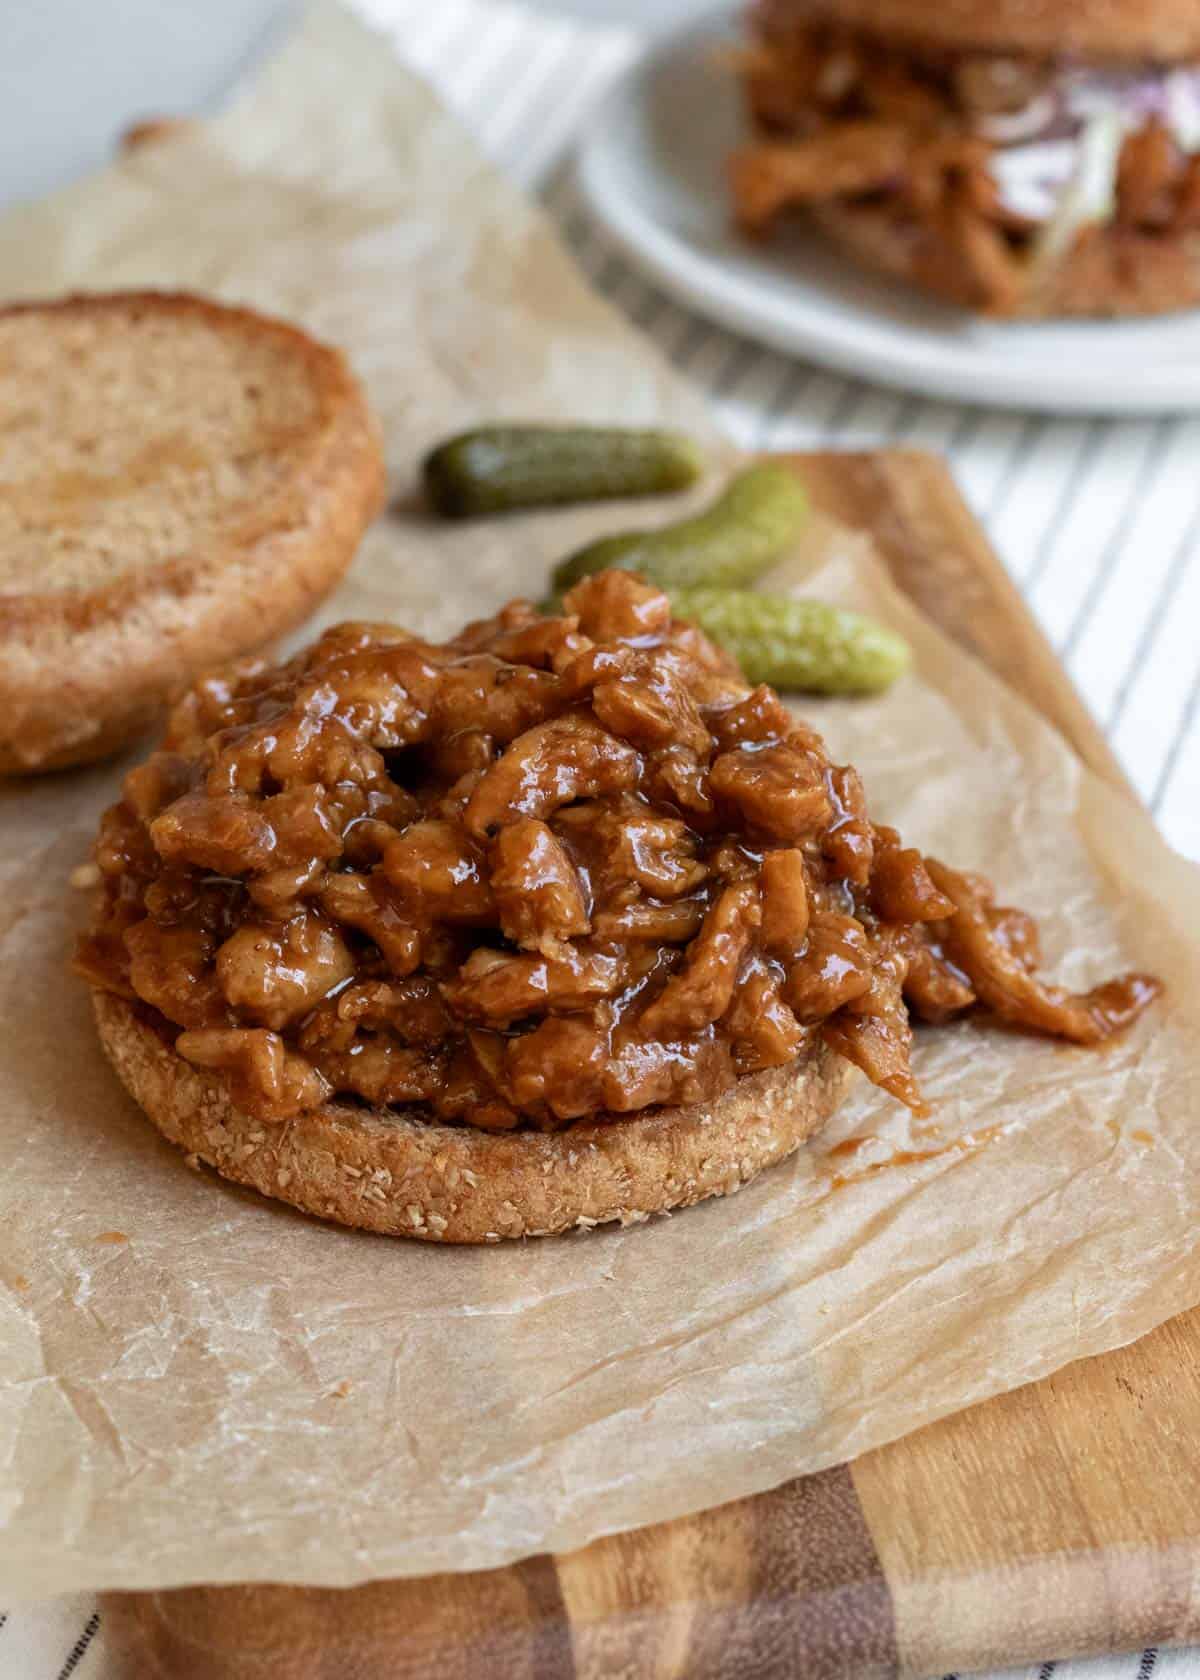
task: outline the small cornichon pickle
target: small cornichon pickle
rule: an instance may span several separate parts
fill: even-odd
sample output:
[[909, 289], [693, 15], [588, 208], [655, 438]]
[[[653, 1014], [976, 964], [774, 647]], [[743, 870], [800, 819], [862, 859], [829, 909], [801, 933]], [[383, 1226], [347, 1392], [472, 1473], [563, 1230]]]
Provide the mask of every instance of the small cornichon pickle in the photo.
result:
[[650, 495], [681, 490], [696, 482], [704, 463], [696, 443], [683, 435], [657, 430], [517, 425], [497, 425], [463, 433], [438, 446], [425, 459], [422, 470], [426, 493], [437, 512], [447, 517], [473, 517], [567, 503]]
[[779, 688], [841, 695], [879, 692], [887, 687], [908, 668], [912, 653], [901, 636], [863, 615], [819, 601], [757, 592], [701, 588], [669, 592], [674, 616], [693, 621], [737, 660], [749, 681]]
[[807, 496], [795, 473], [778, 463], [763, 462], [737, 474], [717, 501], [704, 512], [681, 522], [653, 530], [622, 533], [594, 542], [563, 561], [555, 570], [553, 581], [559, 591], [567, 589], [583, 577], [608, 568], [633, 569], [664, 588], [716, 587], [734, 588], [752, 583], [776, 562], [797, 536], [808, 514]]

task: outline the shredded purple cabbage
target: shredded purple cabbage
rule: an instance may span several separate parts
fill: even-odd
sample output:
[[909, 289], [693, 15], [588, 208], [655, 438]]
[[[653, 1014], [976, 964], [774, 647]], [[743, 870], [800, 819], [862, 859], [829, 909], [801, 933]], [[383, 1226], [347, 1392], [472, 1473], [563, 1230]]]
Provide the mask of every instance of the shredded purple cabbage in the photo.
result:
[[1002, 201], [1011, 212], [1037, 224], [1052, 220], [1078, 171], [1083, 138], [1091, 124], [1117, 117], [1128, 133], [1155, 117], [1163, 122], [1185, 154], [1200, 151], [1200, 67], [1128, 71], [1067, 66], [1021, 110], [980, 120], [980, 132], [995, 143], [992, 169]]

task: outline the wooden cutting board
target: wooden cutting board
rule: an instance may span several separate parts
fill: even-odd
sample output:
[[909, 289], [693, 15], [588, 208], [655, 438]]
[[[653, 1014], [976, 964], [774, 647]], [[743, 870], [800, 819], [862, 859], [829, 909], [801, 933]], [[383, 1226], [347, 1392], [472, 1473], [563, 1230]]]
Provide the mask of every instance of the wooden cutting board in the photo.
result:
[[[107, 1627], [130, 1680], [624, 1680], [879, 1680], [1200, 1639], [1200, 1309], [1119, 1353], [1069, 1366], [1056, 1376], [960, 1414], [845, 1466], [697, 1516], [602, 1541], [569, 1556], [539, 1557], [505, 1570], [330, 1590], [236, 1586], [108, 1596]], [[939, 460], [911, 452], [796, 457], [817, 503], [848, 524], [869, 529], [898, 582], [943, 629], [993, 667], [1058, 726], [1084, 760], [1115, 784], [1124, 785], [1118, 766]]]

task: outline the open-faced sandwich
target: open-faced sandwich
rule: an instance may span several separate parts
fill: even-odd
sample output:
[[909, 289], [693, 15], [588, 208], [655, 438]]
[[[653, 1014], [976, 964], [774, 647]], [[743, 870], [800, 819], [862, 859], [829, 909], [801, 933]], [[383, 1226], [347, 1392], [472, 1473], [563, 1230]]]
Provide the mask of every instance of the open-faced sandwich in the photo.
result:
[[870, 817], [857, 772], [831, 764], [821, 739], [692, 625], [674, 619], [667, 596], [627, 571], [603, 571], [578, 582], [554, 617], [520, 601], [438, 645], [383, 624], [342, 624], [284, 666], [251, 663], [201, 681], [175, 709], [163, 748], [126, 776], [123, 799], [105, 815], [95, 853], [102, 881], [95, 921], [78, 949], [107, 1053], [129, 1090], [165, 1136], [230, 1178], [345, 1224], [444, 1241], [483, 1241], [639, 1217], [734, 1190], [810, 1136], [834, 1111], [852, 1066], [910, 1106], [921, 1102], [909, 1063], [911, 1019], [941, 1023], [972, 1009], [1080, 1044], [1096, 1044], [1132, 1021], [1156, 993], [1156, 982], [1134, 974], [1073, 996], [1038, 978], [1038, 935], [1027, 914], [998, 906], [987, 882], [922, 856]]
[[759, 0], [750, 13], [751, 40], [739, 62], [755, 139], [736, 153], [731, 165], [736, 217], [749, 232], [766, 236], [789, 212], [798, 212], [857, 258], [956, 303], [1003, 317], [1153, 315], [1200, 304], [1200, 9], [1190, 0]]

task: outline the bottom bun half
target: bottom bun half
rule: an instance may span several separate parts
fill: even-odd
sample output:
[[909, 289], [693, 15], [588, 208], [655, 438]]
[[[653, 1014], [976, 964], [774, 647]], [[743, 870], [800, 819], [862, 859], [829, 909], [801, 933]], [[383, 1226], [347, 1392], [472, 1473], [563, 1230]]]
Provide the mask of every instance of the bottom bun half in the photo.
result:
[[[993, 312], [1010, 319], [1113, 318], [1169, 314], [1200, 306], [1200, 235], [1153, 235], [1116, 227], [1089, 229], [1060, 262], [1030, 283], [1010, 306]], [[980, 308], [958, 252], [942, 246], [933, 232], [878, 205], [826, 204], [810, 208], [809, 217], [822, 233], [864, 265], [906, 281], [922, 290], [968, 308]]]
[[579, 1121], [558, 1132], [491, 1132], [430, 1122], [417, 1113], [334, 1104], [277, 1126], [254, 1120], [234, 1106], [220, 1078], [185, 1061], [129, 1001], [96, 991], [93, 1003], [102, 1045], [126, 1089], [165, 1138], [225, 1177], [316, 1216], [347, 1226], [445, 1243], [485, 1243], [619, 1221], [626, 1224], [736, 1190], [819, 1131], [835, 1111], [855, 1072], [845, 1061], [821, 1045], [789, 1065], [745, 1077], [715, 1102], [599, 1121]]

